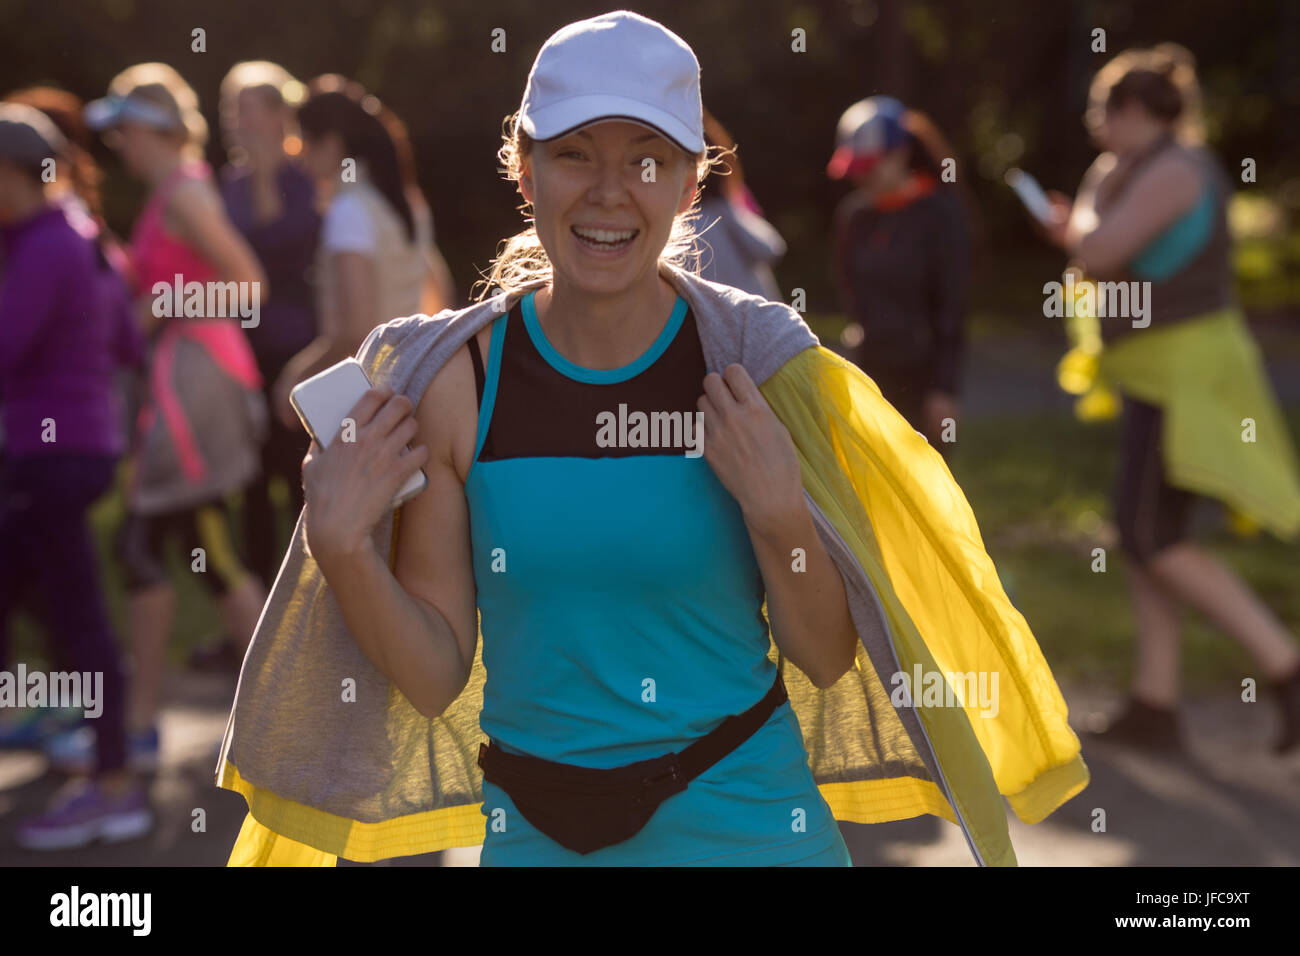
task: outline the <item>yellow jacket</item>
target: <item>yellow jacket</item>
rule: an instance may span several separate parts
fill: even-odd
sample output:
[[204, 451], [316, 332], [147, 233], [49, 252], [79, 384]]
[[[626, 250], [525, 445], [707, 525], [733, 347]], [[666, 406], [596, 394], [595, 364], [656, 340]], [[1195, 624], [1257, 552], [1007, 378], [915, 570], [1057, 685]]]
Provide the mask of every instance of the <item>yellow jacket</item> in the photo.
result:
[[[868, 824], [933, 813], [959, 825], [980, 865], [1015, 865], [1002, 796], [1025, 823], [1038, 822], [1085, 787], [1089, 779], [1061, 694], [1025, 620], [1007, 599], [970, 508], [940, 455], [896, 412], [865, 373], [821, 346], [794, 310], [664, 265], [663, 273], [693, 309], [709, 369], [742, 363], [795, 441], [809, 507], [821, 539], [844, 579], [861, 645], [854, 670], [823, 691], [786, 660], [784, 678], [804, 735], [814, 778], [836, 819]], [[230, 865], [333, 865], [336, 855], [363, 862], [480, 843], [486, 834], [477, 754], [484, 674], [479, 647], [468, 684], [448, 710], [432, 721], [422, 717], [355, 647], [319, 569], [306, 552], [302, 516], [246, 657], [217, 770], [217, 785], [242, 793], [251, 809], [230, 858]], [[373, 379], [418, 400], [435, 372], [472, 334], [513, 304], [531, 285], [461, 311], [394, 320], [374, 330], [358, 354]], [[401, 513], [376, 528], [376, 545], [393, 553]], [[975, 689], [981, 679], [996, 691], [993, 707], [983, 707]], [[340, 702], [341, 681], [354, 680], [356, 702]]]

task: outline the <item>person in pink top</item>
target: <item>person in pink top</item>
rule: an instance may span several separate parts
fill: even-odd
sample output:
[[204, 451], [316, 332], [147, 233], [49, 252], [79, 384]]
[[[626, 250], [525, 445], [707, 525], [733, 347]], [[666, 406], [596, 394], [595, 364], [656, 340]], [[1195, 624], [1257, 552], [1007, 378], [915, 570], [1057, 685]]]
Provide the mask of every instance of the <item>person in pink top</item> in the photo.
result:
[[[156, 765], [159, 741], [156, 719], [166, 646], [173, 625], [175, 597], [165, 561], [169, 541], [181, 539], [183, 566], [196, 574], [217, 600], [227, 632], [247, 643], [265, 600], [265, 585], [245, 569], [234, 547], [225, 498], [251, 481], [260, 466], [259, 448], [266, 435], [267, 415], [259, 371], [240, 322], [257, 322], [257, 303], [267, 295], [266, 280], [256, 257], [228, 219], [208, 166], [200, 158], [207, 131], [193, 91], [170, 66], [147, 62], [127, 69], [110, 83], [109, 96], [86, 106], [86, 125], [103, 132], [131, 174], [149, 184], [151, 194], [134, 227], [129, 250], [136, 283], [136, 313], [151, 341], [148, 384], [133, 436], [134, 470], [127, 488], [127, 517], [117, 543], [127, 585], [126, 622], [134, 662], [128, 710], [128, 740], [133, 766], [144, 770]], [[50, 743], [52, 762], [72, 766], [84, 759], [86, 742], [71, 734]]]

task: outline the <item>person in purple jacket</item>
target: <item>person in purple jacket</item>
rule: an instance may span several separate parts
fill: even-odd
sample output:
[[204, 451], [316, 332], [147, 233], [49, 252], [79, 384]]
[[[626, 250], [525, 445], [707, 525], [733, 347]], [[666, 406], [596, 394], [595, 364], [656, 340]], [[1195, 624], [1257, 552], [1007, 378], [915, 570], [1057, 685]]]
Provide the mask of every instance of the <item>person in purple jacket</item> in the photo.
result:
[[88, 781], [75, 780], [59, 791], [47, 812], [21, 822], [14, 832], [17, 843], [32, 850], [82, 846], [96, 839], [129, 840], [150, 830], [153, 820], [145, 789], [127, 769], [125, 734], [125, 673], [102, 593], [87, 511], [113, 484], [116, 463], [123, 450], [112, 379], [120, 333], [119, 315], [100, 278], [93, 243], [73, 228], [61, 207], [48, 200], [44, 186], [63, 144], [61, 135], [42, 112], [20, 104], [0, 104], [0, 237], [3, 243], [3, 278], [0, 282], [0, 413], [6, 438], [0, 471], [0, 661], [8, 658], [3, 625], [17, 599], [29, 590], [36, 594], [58, 659], [82, 679], [83, 702], [96, 732], [96, 770]]
[[[33, 107], [45, 115], [63, 137], [63, 147], [55, 154], [53, 170], [43, 191], [50, 203], [61, 208], [73, 229], [94, 243], [102, 291], [116, 320], [117, 335], [113, 338], [113, 353], [119, 368], [115, 373], [115, 398], [121, 411], [122, 442], [125, 446], [127, 423], [133, 421], [139, 380], [145, 366], [146, 344], [131, 308], [129, 292], [129, 261], [122, 245], [103, 220], [99, 189], [101, 174], [89, 151], [89, 135], [82, 121], [83, 102], [74, 94], [54, 87], [36, 86], [8, 92], [3, 101]], [[84, 723], [84, 718], [78, 709], [45, 707], [0, 712], [0, 749], [43, 749], [50, 740]], [[86, 759], [73, 772], [87, 773], [94, 767], [94, 746], [87, 748]], [[50, 663], [55, 670], [63, 669], [65, 663], [55, 658]], [[61, 649], [56, 643], [48, 648], [56, 653]], [[9, 662], [0, 659], [0, 668]]]

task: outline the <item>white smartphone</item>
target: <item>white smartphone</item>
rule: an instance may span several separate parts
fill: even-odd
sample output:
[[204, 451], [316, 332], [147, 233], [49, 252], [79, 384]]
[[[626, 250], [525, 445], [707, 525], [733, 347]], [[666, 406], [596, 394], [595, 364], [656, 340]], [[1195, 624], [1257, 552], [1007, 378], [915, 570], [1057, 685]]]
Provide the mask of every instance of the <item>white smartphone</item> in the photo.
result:
[[1046, 194], [1033, 176], [1016, 167], [1007, 171], [1004, 178], [1006, 182], [1015, 192], [1031, 215], [1044, 225], [1049, 225], [1052, 220], [1052, 206]]
[[[349, 357], [298, 384], [290, 393], [290, 402], [308, 432], [322, 449], [326, 448], [340, 432], [343, 420], [367, 391], [373, 387], [361, 364], [354, 358]], [[422, 491], [427, 485], [427, 477], [422, 469], [411, 476], [399, 491], [391, 505], [395, 508]]]

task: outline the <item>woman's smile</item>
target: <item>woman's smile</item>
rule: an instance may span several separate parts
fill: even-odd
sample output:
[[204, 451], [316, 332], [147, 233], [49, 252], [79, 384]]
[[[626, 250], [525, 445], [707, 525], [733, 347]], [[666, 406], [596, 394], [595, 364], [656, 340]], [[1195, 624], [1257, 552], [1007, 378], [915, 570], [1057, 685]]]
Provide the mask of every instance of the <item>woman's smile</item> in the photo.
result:
[[614, 229], [590, 227], [574, 225], [570, 227], [570, 233], [574, 237], [579, 248], [586, 253], [604, 259], [616, 258], [622, 255], [629, 249], [640, 233], [640, 229]]

